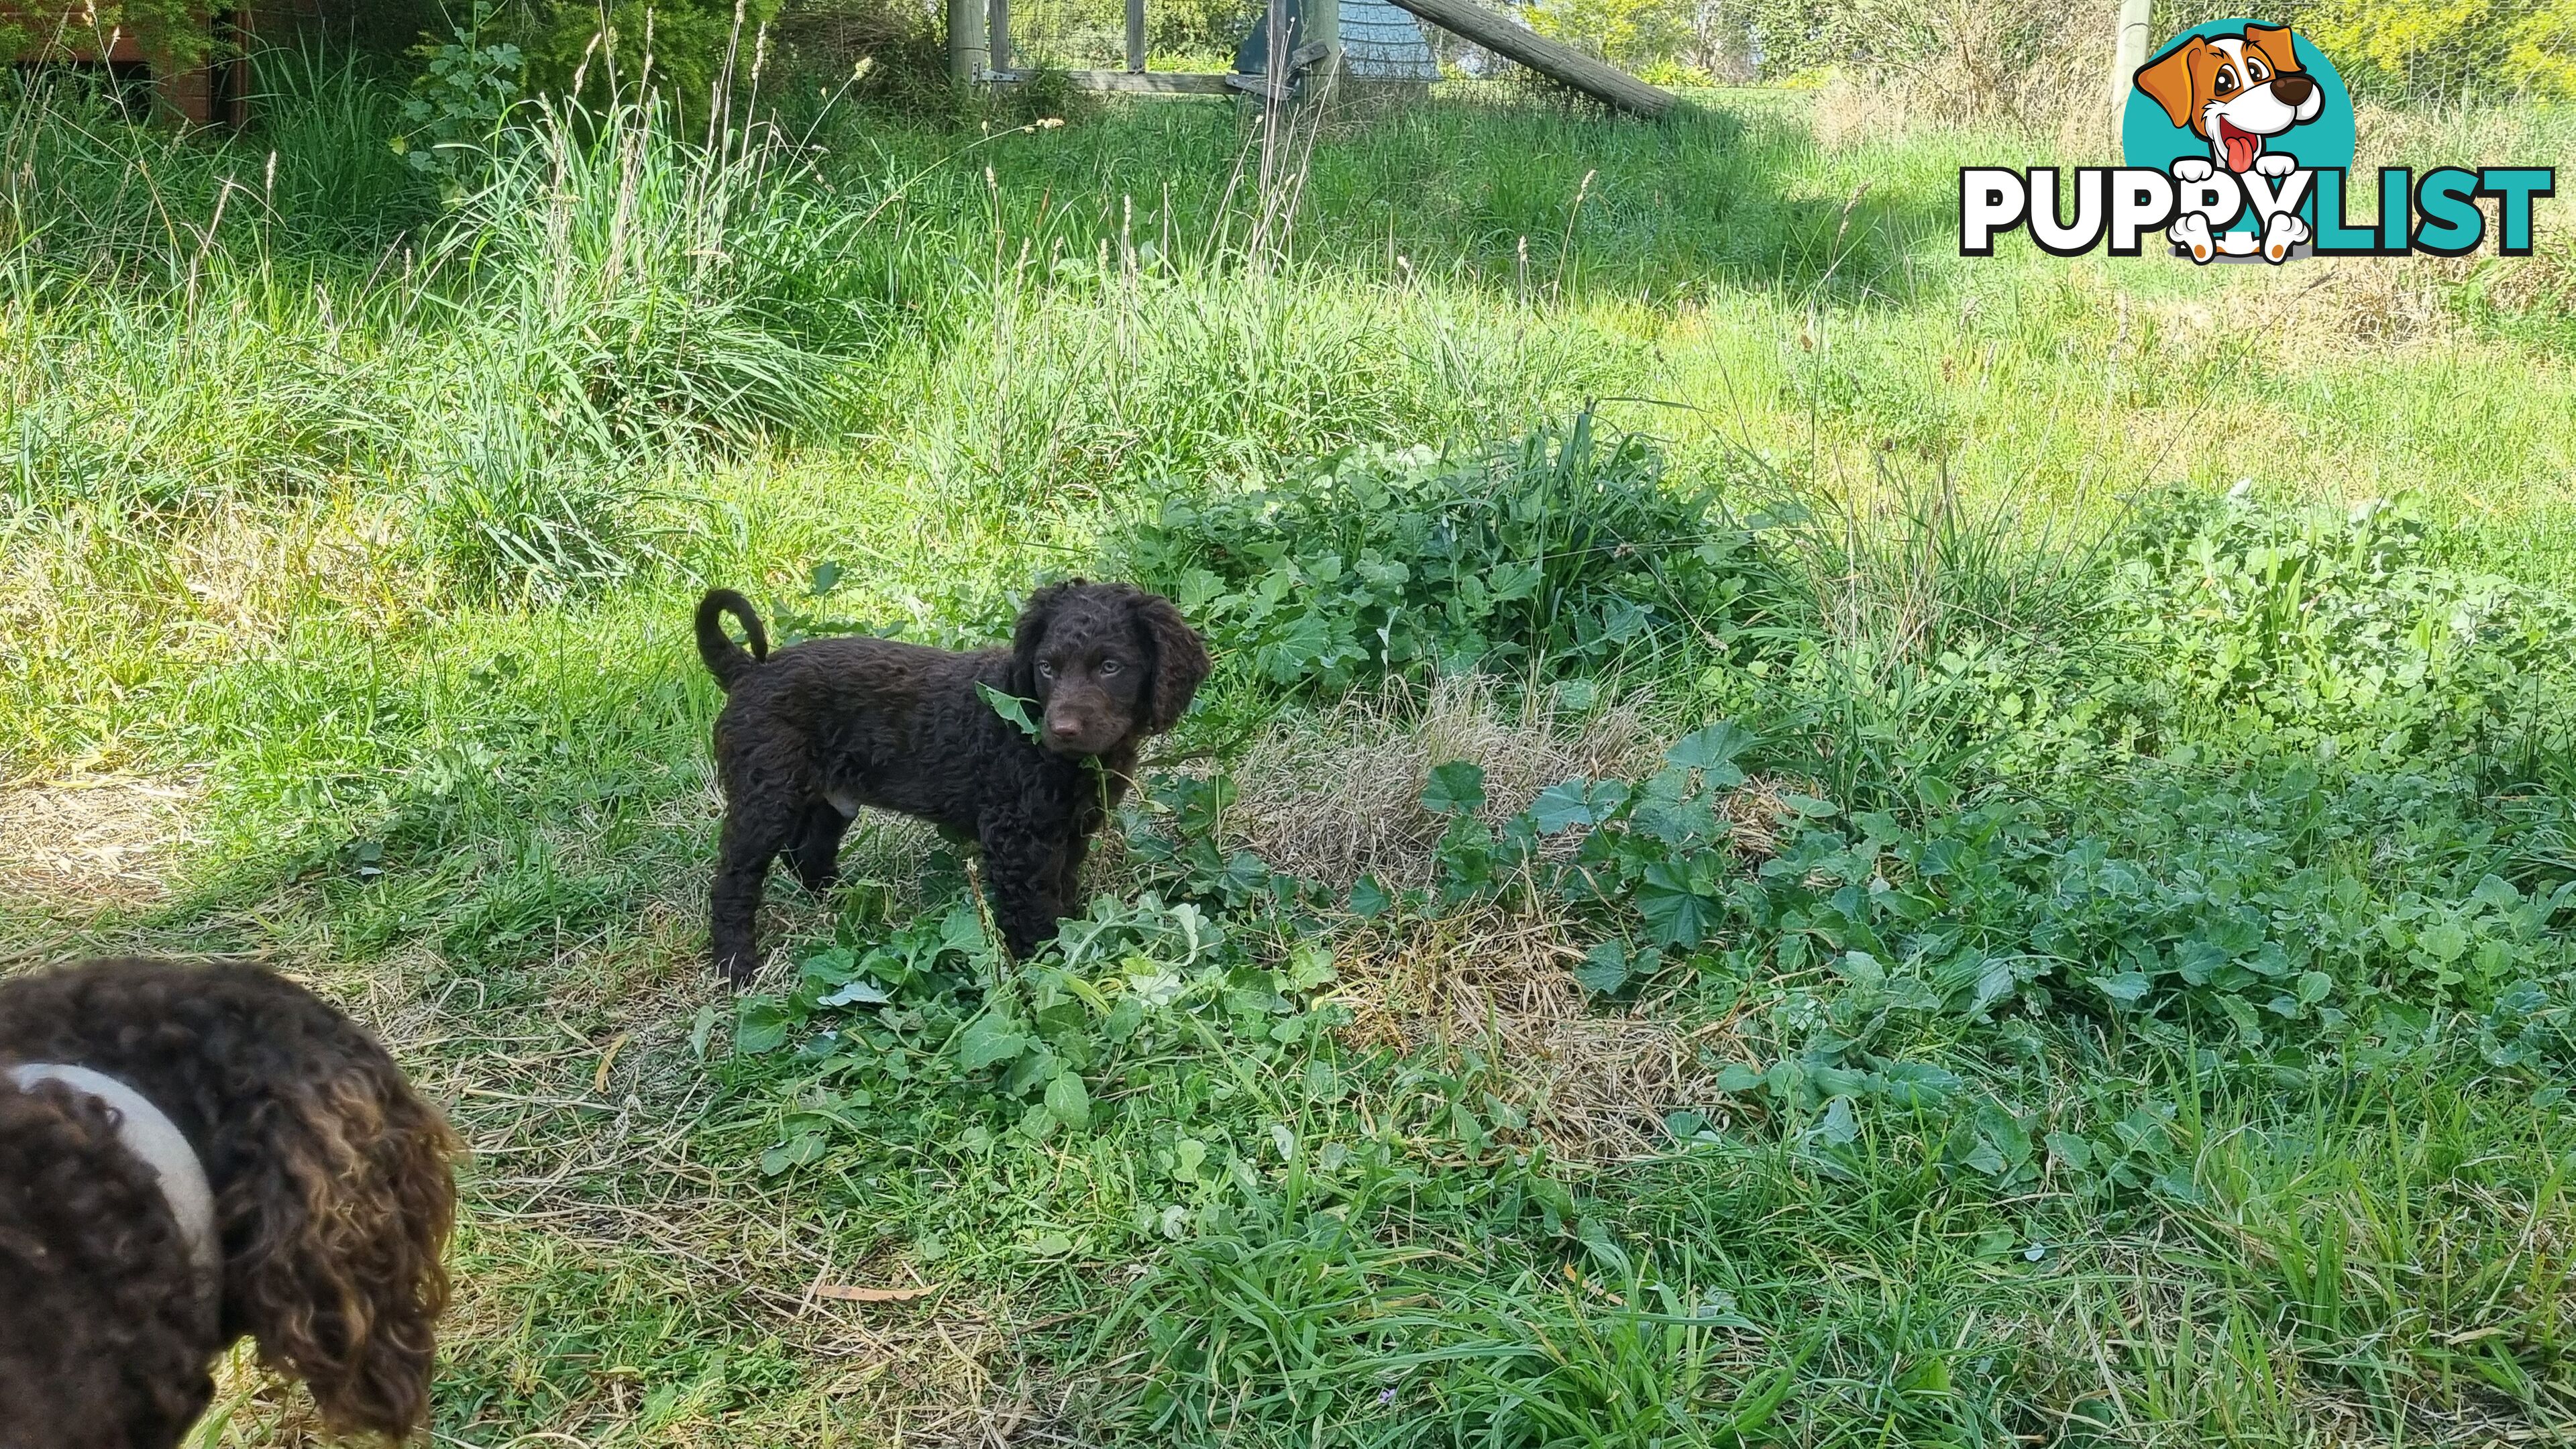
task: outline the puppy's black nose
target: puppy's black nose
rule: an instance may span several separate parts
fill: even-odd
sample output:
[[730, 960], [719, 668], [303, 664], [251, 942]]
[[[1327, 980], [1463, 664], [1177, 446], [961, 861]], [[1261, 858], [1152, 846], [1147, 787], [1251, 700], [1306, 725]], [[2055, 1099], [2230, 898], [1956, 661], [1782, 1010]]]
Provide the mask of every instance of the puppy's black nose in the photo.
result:
[[1082, 727], [1079, 721], [1068, 719], [1049, 719], [1047, 727], [1050, 735], [1059, 740], [1073, 740], [1082, 733]]
[[2283, 74], [2275, 77], [2271, 83], [2276, 98], [2286, 105], [2294, 107], [2302, 105], [2316, 88], [2316, 84], [2310, 77], [2299, 74]]

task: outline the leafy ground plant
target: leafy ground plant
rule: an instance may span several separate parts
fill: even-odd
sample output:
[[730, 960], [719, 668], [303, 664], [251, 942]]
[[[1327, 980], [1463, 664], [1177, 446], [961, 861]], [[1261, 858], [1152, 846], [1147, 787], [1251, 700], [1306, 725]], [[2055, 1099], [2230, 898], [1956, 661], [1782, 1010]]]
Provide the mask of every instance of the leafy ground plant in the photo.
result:
[[1761, 621], [1773, 575], [1749, 531], [1728, 521], [1711, 496], [1666, 486], [1658, 452], [1641, 437], [1600, 437], [1588, 412], [1565, 427], [1449, 458], [1427, 449], [1354, 451], [1280, 487], [1173, 496], [1114, 543], [1109, 564], [1160, 586], [1207, 626], [1236, 669], [1277, 688], [1329, 693], [1393, 674], [1446, 670], [1582, 676], [1653, 665], [1658, 653], [1727, 645]]

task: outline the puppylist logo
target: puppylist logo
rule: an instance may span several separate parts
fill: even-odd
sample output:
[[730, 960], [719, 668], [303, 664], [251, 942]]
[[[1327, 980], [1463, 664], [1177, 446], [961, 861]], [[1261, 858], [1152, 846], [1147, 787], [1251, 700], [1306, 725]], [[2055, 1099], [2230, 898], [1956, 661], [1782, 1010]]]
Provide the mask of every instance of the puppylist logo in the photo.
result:
[[2123, 167], [2076, 169], [2070, 188], [2055, 168], [1961, 168], [1960, 253], [1969, 257], [1991, 257], [1996, 236], [2025, 226], [2037, 247], [2070, 258], [2108, 242], [2112, 256], [2137, 256], [2145, 233], [2163, 231], [2172, 253], [2200, 264], [2321, 256], [2467, 256], [2485, 243], [2488, 218], [2481, 201], [2493, 203], [2500, 255], [2530, 255], [2534, 203], [2555, 194], [2552, 168], [2440, 166], [2417, 177], [2406, 167], [2379, 170], [2376, 219], [2354, 219], [2346, 197], [2357, 144], [2351, 99], [2329, 59], [2287, 27], [2240, 18], [2202, 24], [2180, 34], [2134, 74], [2122, 121]]

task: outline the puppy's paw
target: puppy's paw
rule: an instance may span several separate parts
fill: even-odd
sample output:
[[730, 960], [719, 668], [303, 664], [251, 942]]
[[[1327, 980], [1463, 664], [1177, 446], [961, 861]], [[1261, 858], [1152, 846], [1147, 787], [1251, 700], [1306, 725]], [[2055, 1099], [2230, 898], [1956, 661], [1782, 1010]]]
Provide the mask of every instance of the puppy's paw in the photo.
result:
[[2311, 233], [2307, 224], [2295, 215], [2283, 214], [2273, 217], [2265, 228], [2262, 253], [2266, 260], [2276, 264], [2286, 260], [2294, 244], [2307, 240]]
[[2199, 213], [2185, 213], [2168, 226], [2168, 238], [2176, 244], [2187, 248], [2196, 264], [2206, 264], [2214, 258], [2215, 251], [2208, 219]]
[[2276, 180], [2287, 176], [2297, 169], [2296, 158], [2287, 154], [2266, 152], [2256, 158], [2253, 168], [2257, 173]]
[[2187, 183], [2195, 183], [2207, 180], [2214, 174], [2212, 162], [2198, 158], [2187, 157], [2175, 161], [2171, 168], [2171, 174], [2176, 181]]

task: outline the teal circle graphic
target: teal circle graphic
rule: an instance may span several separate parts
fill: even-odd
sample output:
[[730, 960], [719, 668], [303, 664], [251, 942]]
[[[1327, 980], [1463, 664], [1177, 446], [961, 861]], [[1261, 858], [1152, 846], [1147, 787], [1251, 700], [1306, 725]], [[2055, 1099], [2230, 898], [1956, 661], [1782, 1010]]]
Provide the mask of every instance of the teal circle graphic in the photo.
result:
[[[2317, 85], [2324, 100], [2317, 117], [2266, 141], [2267, 152], [2291, 155], [2302, 169], [2352, 169], [2357, 145], [2353, 108], [2348, 91], [2330, 60], [2293, 26], [2293, 51], [2302, 69]], [[2123, 115], [2122, 146], [2124, 165], [2169, 172], [2174, 162], [2188, 158], [2211, 159], [2210, 142], [2186, 126], [2173, 125], [2163, 107], [2132, 82]], [[2151, 65], [2192, 39], [2241, 35], [2248, 25], [2272, 26], [2273, 22], [2243, 17], [2205, 22], [2180, 32], [2150, 57]], [[2298, 214], [2314, 223], [2313, 193]], [[2250, 212], [2232, 229], [2249, 231], [2254, 225]]]

